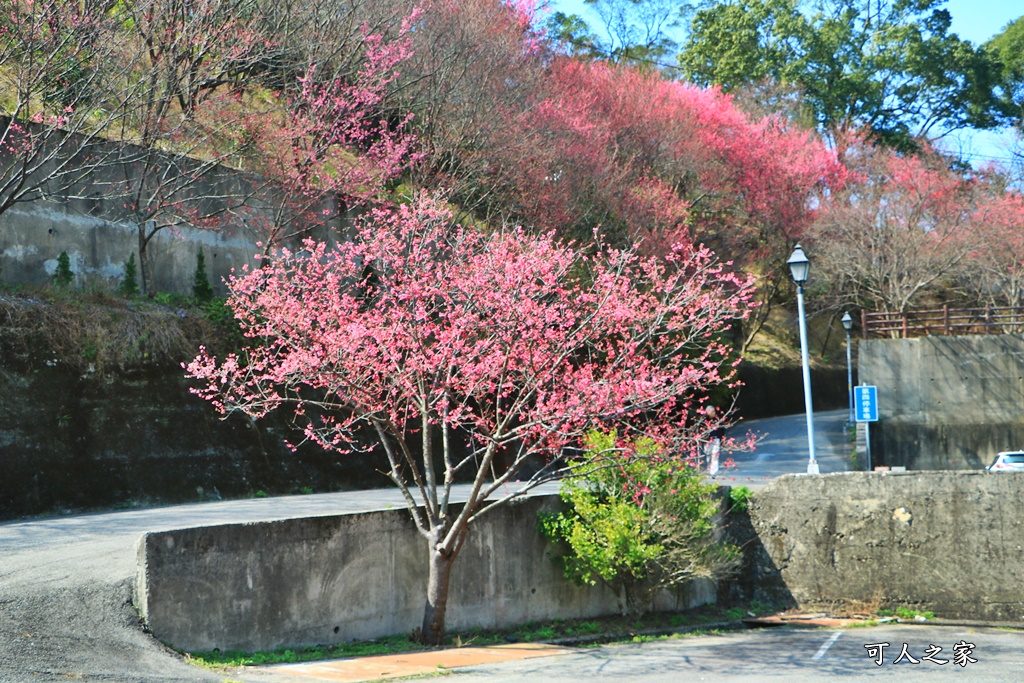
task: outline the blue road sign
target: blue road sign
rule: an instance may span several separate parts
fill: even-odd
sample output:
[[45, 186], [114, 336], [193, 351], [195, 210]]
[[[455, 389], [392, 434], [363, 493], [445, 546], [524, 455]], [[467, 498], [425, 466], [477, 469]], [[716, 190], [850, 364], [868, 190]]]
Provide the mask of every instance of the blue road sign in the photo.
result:
[[878, 420], [877, 386], [856, 386], [854, 390], [856, 422], [873, 422]]

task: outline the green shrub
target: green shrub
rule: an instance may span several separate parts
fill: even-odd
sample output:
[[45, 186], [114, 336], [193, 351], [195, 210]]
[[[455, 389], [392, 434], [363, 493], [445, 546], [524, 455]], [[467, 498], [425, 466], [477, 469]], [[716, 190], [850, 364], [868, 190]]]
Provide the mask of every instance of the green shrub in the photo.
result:
[[154, 303], [167, 308], [176, 309], [184, 309], [192, 307], [193, 301], [187, 296], [173, 292], [156, 292], [151, 294], [151, 299]]
[[927, 611], [919, 610], [903, 606], [899, 606], [894, 609], [887, 609], [885, 608], [877, 610], [877, 614], [882, 617], [897, 617], [903, 620], [912, 620], [916, 617], [920, 616], [926, 619], [935, 619], [935, 614], [931, 611]]
[[625, 453], [616, 448], [616, 433], [588, 435], [585, 451], [580, 457], [573, 478], [563, 481], [559, 494], [568, 509], [564, 512], [540, 515], [540, 529], [549, 540], [565, 544], [567, 551], [561, 559], [566, 577], [578, 585], [606, 584], [619, 593], [624, 612], [637, 613], [645, 608], [649, 591], [661, 587], [676, 587], [696, 578], [724, 578], [739, 568], [740, 551], [734, 546], [714, 540], [715, 516], [720, 508], [714, 484], [704, 484], [699, 473], [684, 464], [664, 456], [653, 442], [641, 440], [625, 445]]
[[741, 512], [747, 510], [749, 504], [749, 500], [753, 495], [753, 491], [745, 486], [742, 485], [730, 488], [729, 496], [732, 510]]

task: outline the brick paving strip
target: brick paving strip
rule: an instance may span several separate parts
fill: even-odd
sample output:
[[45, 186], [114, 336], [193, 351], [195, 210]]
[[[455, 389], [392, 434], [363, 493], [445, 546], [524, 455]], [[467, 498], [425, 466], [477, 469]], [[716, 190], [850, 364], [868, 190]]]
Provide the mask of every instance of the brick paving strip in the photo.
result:
[[437, 670], [572, 653], [577, 651], [571, 648], [537, 643], [524, 643], [486, 647], [467, 647], [400, 654], [365, 657], [302, 664], [276, 665], [265, 669], [270, 672], [339, 683], [352, 683], [433, 673]]

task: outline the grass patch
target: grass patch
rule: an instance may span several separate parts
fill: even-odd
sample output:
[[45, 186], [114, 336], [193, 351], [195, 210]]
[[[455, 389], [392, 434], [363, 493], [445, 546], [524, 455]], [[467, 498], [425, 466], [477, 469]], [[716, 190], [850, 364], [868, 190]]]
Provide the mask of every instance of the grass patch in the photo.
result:
[[106, 371], [133, 371], [151, 368], [174, 367], [193, 358], [199, 345], [204, 344], [215, 353], [236, 349], [241, 339], [237, 325], [229, 316], [222, 299], [202, 304], [180, 297], [158, 296], [153, 299], [121, 296], [101, 287], [80, 289], [48, 287], [11, 289], [0, 286], [0, 348], [7, 366], [29, 368], [59, 365], [83, 372], [102, 374]]
[[[705, 624], [739, 620], [752, 610], [745, 607], [723, 608], [713, 605], [676, 613], [651, 613], [639, 618], [619, 616], [573, 620], [553, 620], [530, 623], [508, 629], [492, 630], [479, 629], [449, 634], [444, 647], [490, 646], [515, 643], [552, 641], [577, 638], [597, 644], [625, 642], [645, 642], [673, 637], [716, 634], [721, 631], [713, 629], [694, 630], [684, 634], [666, 634], [649, 635], [644, 632], [663, 630], [667, 631]], [[187, 660], [200, 667], [217, 670], [235, 667], [298, 663], [333, 659], [407, 653], [429, 649], [406, 635], [325, 646], [281, 649], [267, 652], [215, 651], [198, 651], [184, 654]]]
[[396, 654], [424, 649], [422, 645], [413, 641], [407, 636], [391, 636], [368, 641], [360, 641], [329, 646], [290, 648], [261, 652], [250, 653], [239, 651], [204, 651], [184, 654], [191, 663], [204, 668], [219, 669], [226, 667], [234, 667], [300, 663], [304, 662], [390, 654]]
[[698, 629], [681, 633], [676, 633], [656, 635], [635, 635], [627, 640], [610, 642], [618, 642], [643, 643], [682, 639], [696, 637], [720, 635], [726, 632], [721, 629]]
[[869, 619], [864, 621], [854, 622], [849, 624], [845, 627], [850, 629], [861, 628], [866, 628], [875, 626], [879, 625], [879, 621], [875, 619]]

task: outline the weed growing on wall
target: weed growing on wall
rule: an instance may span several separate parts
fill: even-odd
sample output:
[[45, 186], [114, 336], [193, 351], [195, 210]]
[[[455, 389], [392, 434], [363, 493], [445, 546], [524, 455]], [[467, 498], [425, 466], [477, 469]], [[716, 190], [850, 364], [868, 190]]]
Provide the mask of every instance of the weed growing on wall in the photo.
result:
[[729, 491], [729, 497], [731, 506], [730, 510], [741, 512], [747, 510], [749, 503], [749, 499], [753, 496], [753, 491], [747, 487], [741, 486], [732, 487]]

